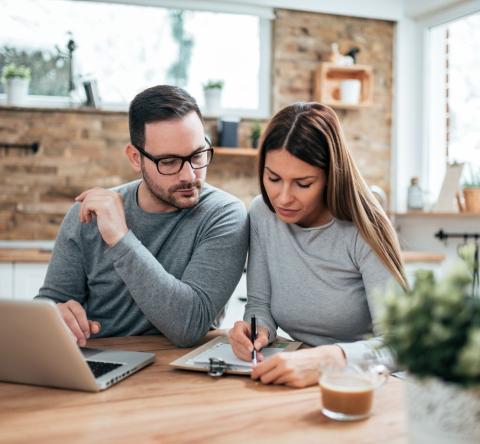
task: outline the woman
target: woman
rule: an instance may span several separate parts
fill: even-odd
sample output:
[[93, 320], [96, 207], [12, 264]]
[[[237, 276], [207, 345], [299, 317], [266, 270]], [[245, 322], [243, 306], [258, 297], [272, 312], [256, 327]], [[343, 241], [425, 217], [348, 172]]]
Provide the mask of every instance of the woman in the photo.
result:
[[[381, 338], [363, 339], [376, 330], [373, 293], [393, 276], [403, 288], [407, 288], [397, 237], [391, 224], [359, 173], [346, 145], [338, 119], [333, 110], [318, 103], [297, 103], [283, 109], [273, 117], [262, 138], [259, 156], [259, 176], [262, 195], [253, 200], [250, 212], [251, 237], [247, 279], [248, 300], [243, 321], [238, 321], [228, 334], [236, 356], [251, 361], [253, 347], [259, 351], [275, 339], [278, 325], [293, 338], [315, 348], [276, 355], [266, 360], [258, 353], [260, 363], [253, 369], [252, 378], [271, 383], [300, 387], [316, 384], [321, 364], [343, 365], [378, 356]], [[254, 314], [257, 321], [257, 339], [253, 345], [250, 340], [250, 319]]]

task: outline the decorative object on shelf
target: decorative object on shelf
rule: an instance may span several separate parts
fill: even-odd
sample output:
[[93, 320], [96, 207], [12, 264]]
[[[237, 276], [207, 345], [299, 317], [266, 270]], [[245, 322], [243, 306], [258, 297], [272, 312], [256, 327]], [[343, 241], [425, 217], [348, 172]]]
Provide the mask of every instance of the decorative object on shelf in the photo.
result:
[[218, 115], [221, 111], [222, 106], [221, 105], [222, 97], [222, 93], [224, 85], [224, 80], [208, 80], [203, 86], [204, 95], [205, 101], [205, 113], [208, 115]]
[[229, 147], [234, 148], [238, 146], [238, 128], [239, 118], [224, 118], [219, 120], [217, 126], [218, 132], [219, 146], [224, 147]]
[[455, 213], [459, 212], [458, 200], [458, 196], [461, 191], [460, 181], [464, 167], [464, 163], [454, 163], [447, 166], [444, 179], [437, 201], [432, 210], [434, 212], [446, 212]]
[[7, 105], [18, 106], [24, 105], [28, 96], [28, 90], [31, 77], [31, 69], [23, 65], [18, 66], [12, 63], [11, 63], [3, 67], [2, 74], [2, 79], [5, 84], [6, 100]]
[[93, 80], [89, 80], [83, 81], [84, 88], [86, 97], [85, 106], [95, 108], [99, 108], [101, 104], [101, 100], [99, 95], [97, 81], [92, 79]]
[[471, 213], [480, 214], [480, 168], [475, 168], [471, 165], [469, 165], [469, 174], [463, 183], [463, 189], [464, 205], [460, 207], [461, 212], [467, 212]]
[[371, 67], [364, 65], [338, 66], [332, 63], [323, 62], [319, 66], [314, 77], [314, 99], [323, 104], [337, 108], [352, 109], [358, 109], [372, 105], [373, 93], [373, 72]]
[[407, 207], [408, 211], [422, 211], [424, 208], [424, 198], [423, 191], [419, 185], [419, 181], [418, 177], [412, 177], [410, 181], [410, 185], [407, 191]]
[[331, 44], [331, 52], [329, 56], [329, 61], [337, 66], [350, 66], [355, 64], [355, 55], [359, 52], [359, 48], [353, 48], [348, 51], [344, 56], [339, 52], [338, 43], [335, 42]]
[[257, 148], [258, 146], [258, 142], [261, 135], [261, 126], [259, 122], [256, 122], [252, 124], [252, 125], [250, 133], [250, 139], [252, 148]]
[[349, 104], [358, 104], [360, 101], [361, 82], [357, 79], [349, 79], [345, 80], [340, 80], [340, 99], [342, 103]]
[[353, 47], [349, 49], [349, 50], [345, 55], [346, 57], [350, 56], [353, 60], [353, 64], [356, 64], [357, 62], [357, 56], [360, 51], [361, 50], [357, 47]]
[[339, 64], [340, 57], [342, 57], [341, 53], [339, 51], [338, 47], [338, 43], [335, 42], [331, 44], [331, 51], [328, 59], [332, 64], [337, 65]]
[[443, 444], [457, 442], [472, 444], [480, 442], [480, 356], [480, 298], [472, 295], [473, 246], [462, 251], [463, 261], [449, 271], [442, 280], [436, 281], [432, 271], [418, 270], [413, 288], [407, 295], [399, 289], [391, 289], [384, 297], [385, 304], [382, 318], [385, 345], [391, 348], [396, 355], [399, 364], [408, 371], [407, 384], [407, 400], [410, 444]]

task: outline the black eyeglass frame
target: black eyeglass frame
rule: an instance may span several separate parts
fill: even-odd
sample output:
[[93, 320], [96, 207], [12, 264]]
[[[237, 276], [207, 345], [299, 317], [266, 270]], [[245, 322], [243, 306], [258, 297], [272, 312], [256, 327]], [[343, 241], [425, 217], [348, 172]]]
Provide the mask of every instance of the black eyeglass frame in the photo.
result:
[[[155, 163], [158, 173], [164, 175], [174, 175], [179, 173], [183, 169], [185, 162], [189, 163], [192, 169], [196, 170], [206, 168], [211, 162], [213, 158], [214, 154], [214, 150], [211, 143], [209, 139], [205, 136], [204, 138], [207, 144], [208, 148], [203, 149], [195, 152], [188, 156], [177, 156], [173, 155], [163, 156], [157, 157], [152, 155], [143, 149], [132, 142], [132, 146], [134, 146], [142, 155], [146, 157], [150, 160]], [[180, 168], [174, 173], [162, 173], [159, 169], [159, 162], [166, 159], [181, 159], [182, 161]], [[207, 164], [201, 167], [196, 167], [192, 165], [192, 158], [197, 155], [206, 152], [210, 152], [211, 156]]]

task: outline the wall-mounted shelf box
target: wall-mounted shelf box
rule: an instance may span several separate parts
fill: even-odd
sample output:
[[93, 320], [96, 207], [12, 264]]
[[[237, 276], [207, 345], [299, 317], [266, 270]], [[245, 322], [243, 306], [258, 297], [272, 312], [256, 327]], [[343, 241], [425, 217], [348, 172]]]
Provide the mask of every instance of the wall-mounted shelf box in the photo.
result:
[[[365, 65], [339, 66], [328, 62], [324, 62], [319, 65], [315, 73], [314, 84], [314, 96], [315, 100], [321, 103], [335, 108], [348, 109], [360, 109], [371, 106], [373, 101], [373, 71], [371, 66]], [[360, 95], [358, 103], [343, 103], [340, 96], [340, 82], [344, 80], [349, 80], [356, 79], [360, 81]]]

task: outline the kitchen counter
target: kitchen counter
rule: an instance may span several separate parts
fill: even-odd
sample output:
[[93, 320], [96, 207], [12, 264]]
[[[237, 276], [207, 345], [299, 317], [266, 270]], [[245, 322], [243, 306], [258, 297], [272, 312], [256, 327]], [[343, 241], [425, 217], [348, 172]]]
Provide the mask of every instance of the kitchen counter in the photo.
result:
[[[0, 262], [13, 262], [48, 263], [51, 257], [54, 241], [0, 241]], [[445, 254], [431, 252], [409, 251], [403, 251], [402, 253], [405, 264], [420, 262], [441, 264], [445, 258]]]

